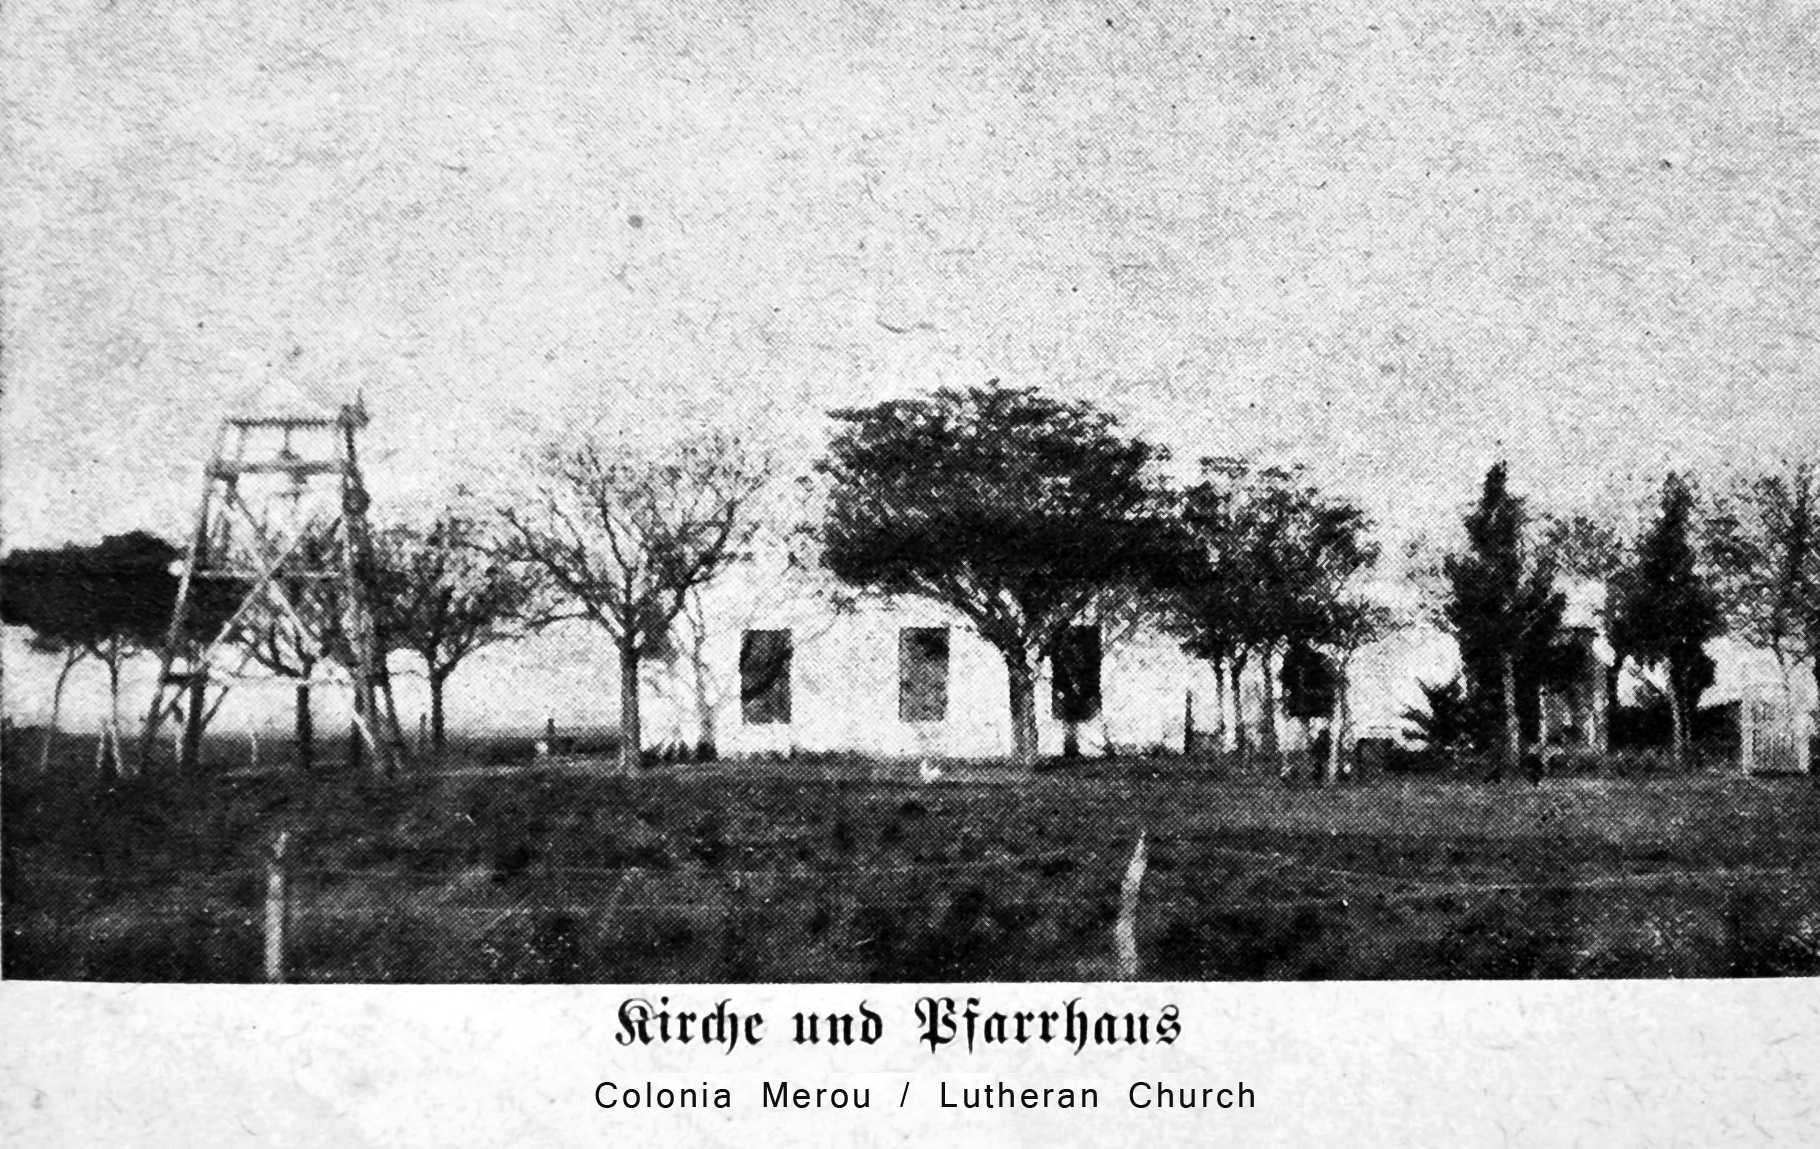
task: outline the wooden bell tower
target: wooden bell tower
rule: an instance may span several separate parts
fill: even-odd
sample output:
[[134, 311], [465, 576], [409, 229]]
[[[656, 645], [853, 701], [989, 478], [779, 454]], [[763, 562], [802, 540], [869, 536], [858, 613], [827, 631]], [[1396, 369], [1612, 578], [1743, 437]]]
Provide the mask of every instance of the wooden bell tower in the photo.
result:
[[279, 643], [300, 653], [314, 680], [345, 685], [352, 689], [355, 728], [376, 772], [390, 776], [399, 767], [399, 748], [386, 734], [378, 685], [383, 673], [370, 596], [373, 555], [366, 493], [358, 463], [357, 438], [369, 421], [362, 401], [328, 408], [287, 383], [275, 383], [222, 422], [204, 470], [202, 491], [162, 655], [161, 673], [141, 738], [140, 767], [150, 763], [162, 724], [181, 712], [185, 726], [178, 753], [180, 771], [193, 771], [199, 761], [201, 733], [233, 683], [244, 676], [257, 643]]

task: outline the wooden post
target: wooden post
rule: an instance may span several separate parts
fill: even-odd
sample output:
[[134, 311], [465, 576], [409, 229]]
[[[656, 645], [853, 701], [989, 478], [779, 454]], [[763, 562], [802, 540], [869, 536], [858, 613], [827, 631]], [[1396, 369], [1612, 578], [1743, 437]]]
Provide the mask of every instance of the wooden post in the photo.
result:
[[1135, 922], [1140, 886], [1146, 868], [1147, 856], [1145, 834], [1141, 831], [1122, 883], [1120, 912], [1115, 926], [1115, 942], [1117, 950], [1117, 979], [1134, 980], [1138, 975], [1138, 958], [1135, 935]]
[[286, 921], [287, 897], [283, 858], [289, 835], [288, 831], [279, 832], [271, 847], [267, 861], [267, 875], [265, 909], [264, 966], [265, 979], [273, 984], [285, 982], [284, 951], [284, 933]]
[[1190, 755], [1194, 752], [1195, 734], [1194, 695], [1192, 688], [1185, 690], [1184, 709], [1184, 728], [1183, 751], [1184, 756]]

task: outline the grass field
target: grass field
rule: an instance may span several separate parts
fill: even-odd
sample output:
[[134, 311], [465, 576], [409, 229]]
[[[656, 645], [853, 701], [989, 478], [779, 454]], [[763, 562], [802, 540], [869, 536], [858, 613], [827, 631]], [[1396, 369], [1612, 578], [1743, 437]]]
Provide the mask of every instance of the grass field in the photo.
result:
[[1216, 777], [1204, 763], [1160, 758], [1098, 761], [1030, 775], [960, 764], [936, 785], [918, 785], [908, 767], [853, 760], [660, 766], [635, 779], [605, 776], [598, 761], [455, 771], [380, 784], [359, 776], [278, 774], [104, 786], [71, 780], [83, 771], [9, 769], [4, 780], [4, 975], [10, 978], [251, 981], [260, 977], [264, 845], [288, 830], [288, 976], [299, 981], [922, 981], [1091, 979], [1111, 976], [1120, 884], [1140, 831], [1149, 847], [1136, 924], [1141, 978], [1218, 980], [1806, 975], [1820, 972], [1820, 791], [1807, 778], [1562, 779], [1531, 783], [1385, 778], [1333, 789], [1286, 788], [1273, 777]]

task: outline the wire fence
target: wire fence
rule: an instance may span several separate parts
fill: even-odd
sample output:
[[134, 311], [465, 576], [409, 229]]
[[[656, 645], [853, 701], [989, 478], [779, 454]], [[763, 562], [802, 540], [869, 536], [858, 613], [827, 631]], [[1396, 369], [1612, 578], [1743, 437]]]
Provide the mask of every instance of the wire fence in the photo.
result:
[[[787, 955], [740, 956], [754, 947], [844, 948], [876, 964], [874, 951], [896, 947], [899, 960], [984, 968], [988, 957], [940, 940], [940, 931], [973, 937], [986, 921], [1033, 950], [1048, 942], [1104, 976], [1146, 977], [1175, 968], [1144, 951], [1182, 945], [1182, 922], [1240, 923], [1242, 929], [1309, 913], [1340, 915], [1451, 907], [1460, 914], [1505, 898], [1526, 904], [1567, 898], [1587, 918], [1606, 913], [1594, 904], [1678, 897], [1794, 899], [1796, 906], [1820, 907], [1816, 872], [1795, 867], [1662, 868], [1639, 873], [1484, 880], [1330, 866], [1288, 854], [1193, 843], [1201, 857], [1224, 858], [1231, 866], [1214, 873], [1171, 866], [1145, 872], [1143, 848], [1048, 859], [1000, 857], [877, 865], [804, 864], [764, 869], [546, 864], [504, 872], [495, 862], [434, 870], [314, 865], [283, 848], [269, 843], [262, 862], [199, 873], [167, 869], [119, 875], [42, 871], [11, 875], [7, 908], [14, 921], [34, 918], [75, 945], [125, 945], [150, 969], [198, 967], [202, 980], [575, 980], [578, 971], [691, 967], [713, 959], [702, 980], [726, 980], [755, 961], [775, 973]], [[1777, 945], [1820, 966], [1820, 913], [1784, 921]], [[1578, 919], [1557, 911], [1522, 925], [1529, 940], [1585, 941]], [[165, 956], [141, 952], [164, 936]], [[1164, 833], [1152, 842], [1180, 846], [1184, 840]], [[1050, 922], [1047, 934], [1029, 932], [1032, 922]], [[1045, 882], [1044, 865], [1058, 869], [1057, 880]]]

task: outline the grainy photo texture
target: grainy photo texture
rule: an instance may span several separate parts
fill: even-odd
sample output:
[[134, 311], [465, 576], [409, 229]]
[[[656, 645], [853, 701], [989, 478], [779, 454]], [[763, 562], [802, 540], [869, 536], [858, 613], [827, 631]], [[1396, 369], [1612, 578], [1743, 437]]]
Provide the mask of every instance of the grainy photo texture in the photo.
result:
[[1812, 782], [1820, 659], [1820, 393], [1815, 337], [1820, 18], [1804, 5], [930, 3], [395, 3], [248, 5], [46, 0], [0, 12], [5, 134], [3, 239], [3, 967], [7, 979], [238, 982], [883, 982], [1740, 977], [1820, 973], [1820, 792]]

